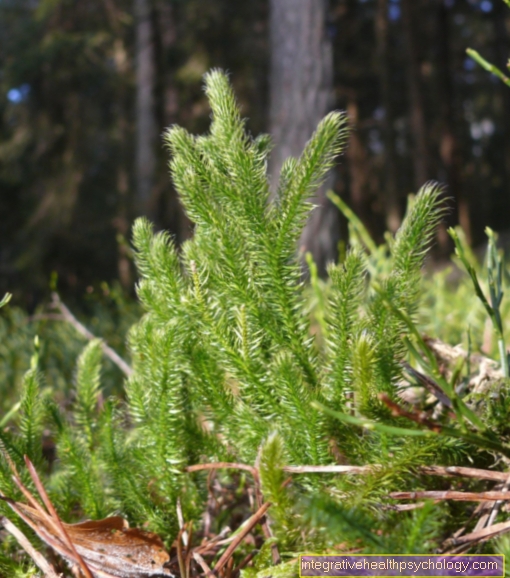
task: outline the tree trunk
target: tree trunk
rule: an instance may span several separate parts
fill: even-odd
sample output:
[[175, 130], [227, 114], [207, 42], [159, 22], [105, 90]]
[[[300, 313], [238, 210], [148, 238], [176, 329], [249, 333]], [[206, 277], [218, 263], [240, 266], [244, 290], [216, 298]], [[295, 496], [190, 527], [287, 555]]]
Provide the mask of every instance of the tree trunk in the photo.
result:
[[[500, 201], [496, 196], [495, 201], [500, 205], [497, 208], [501, 214], [506, 214], [509, 210], [508, 197], [508, 189], [510, 181], [510, 131], [509, 127], [510, 115], [510, 89], [502, 82], [498, 83], [502, 105], [502, 121], [500, 125], [503, 135], [503, 141], [504, 143], [502, 152], [503, 160], [502, 166], [500, 170], [502, 174], [504, 185], [504, 194], [500, 195]], [[510, 44], [508, 36], [508, 16], [510, 13], [507, 6], [500, 1], [494, 5], [493, 14], [494, 34], [496, 58], [494, 64], [508, 75], [508, 70], [505, 65], [508, 61], [510, 56]]]
[[415, 25], [414, 12], [416, 0], [402, 0], [402, 21], [404, 36], [404, 43], [408, 64], [408, 86], [410, 117], [410, 125], [413, 143], [413, 159], [414, 177], [416, 189], [420, 187], [429, 179], [427, 135], [424, 113], [424, 102], [421, 81], [420, 64], [418, 54], [418, 30]]
[[[447, 175], [448, 188], [447, 192], [455, 201], [454, 211], [449, 219], [448, 225], [453, 226], [458, 222], [464, 230], [467, 239], [471, 240], [471, 226], [468, 203], [463, 193], [461, 161], [458, 139], [456, 134], [455, 125], [456, 112], [452, 70], [450, 64], [450, 39], [451, 35], [449, 11], [443, 0], [438, 0], [438, 8], [436, 26], [437, 65], [437, 90], [441, 128], [439, 147], [440, 156]], [[440, 229], [439, 239], [442, 250], [445, 254], [451, 250], [451, 243], [446, 231], [446, 222]]]
[[[318, 123], [333, 106], [333, 70], [332, 47], [326, 28], [327, 0], [270, 0], [271, 69], [270, 78], [270, 130], [276, 144], [270, 160], [270, 168], [273, 190], [275, 190], [283, 160], [290, 156], [298, 157]], [[337, 211], [326, 198], [325, 193], [332, 184], [331, 177], [317, 193], [316, 206], [301, 236], [301, 248], [312, 253], [321, 273], [325, 273], [326, 263], [336, 259], [339, 236], [339, 217]]]
[[[154, 10], [153, 20], [155, 35], [155, 44], [157, 79], [155, 95], [158, 127], [160, 132], [178, 121], [179, 103], [179, 96], [175, 79], [175, 66], [172, 62], [173, 54], [179, 39], [174, 3], [167, 0], [154, 0]], [[157, 180], [153, 190], [153, 202], [157, 204], [159, 220], [163, 227], [169, 230], [179, 244], [191, 236], [192, 232], [192, 226], [179, 201], [178, 195], [169, 178], [168, 165], [168, 151], [160, 147], [158, 158]]]
[[161, 126], [167, 127], [173, 124], [177, 121], [178, 106], [178, 94], [174, 78], [175, 72], [175, 66], [171, 66], [171, 53], [175, 48], [178, 39], [176, 22], [173, 3], [166, 0], [155, 0], [155, 12], [153, 20], [157, 37], [156, 48], [157, 56], [156, 54], [158, 87], [157, 91], [158, 97], [158, 119]]
[[384, 111], [382, 125], [384, 144], [385, 166], [384, 201], [387, 228], [394, 233], [401, 224], [401, 216], [398, 197], [397, 172], [397, 167], [395, 149], [394, 120], [392, 102], [391, 64], [389, 46], [388, 21], [388, 0], [377, 0], [377, 10], [375, 20], [375, 24], [378, 70], [382, 103]]
[[156, 164], [155, 146], [156, 124], [154, 104], [155, 65], [154, 43], [151, 16], [151, 9], [150, 0], [134, 0], [134, 10], [136, 22], [136, 159], [135, 163], [136, 177], [136, 192], [135, 209], [137, 214], [142, 214], [154, 217], [154, 208], [151, 204]]
[[349, 119], [352, 129], [346, 154], [349, 172], [349, 189], [350, 193], [349, 197], [352, 208], [356, 214], [364, 223], [367, 227], [371, 216], [370, 205], [368, 201], [368, 170], [367, 172], [368, 159], [367, 151], [360, 136], [358, 128], [359, 116], [358, 97], [355, 91], [350, 91], [348, 96], [347, 109]]

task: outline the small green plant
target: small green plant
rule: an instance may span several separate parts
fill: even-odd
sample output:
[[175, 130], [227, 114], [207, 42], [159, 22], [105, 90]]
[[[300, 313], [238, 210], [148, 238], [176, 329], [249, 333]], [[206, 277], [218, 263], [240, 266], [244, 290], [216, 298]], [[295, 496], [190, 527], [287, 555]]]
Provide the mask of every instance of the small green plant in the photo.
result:
[[463, 246], [457, 233], [454, 229], [450, 229], [449, 233], [454, 241], [457, 255], [466, 269], [472, 281], [475, 292], [480, 301], [484, 307], [492, 323], [497, 340], [501, 366], [505, 378], [509, 378], [509, 360], [504, 335], [501, 307], [504, 292], [503, 289], [503, 262], [501, 256], [498, 252], [496, 245], [496, 235], [491, 229], [487, 227], [486, 232], [488, 238], [487, 261], [487, 268], [489, 295], [489, 301], [486, 297], [480, 285], [476, 269], [467, 257], [465, 248]]

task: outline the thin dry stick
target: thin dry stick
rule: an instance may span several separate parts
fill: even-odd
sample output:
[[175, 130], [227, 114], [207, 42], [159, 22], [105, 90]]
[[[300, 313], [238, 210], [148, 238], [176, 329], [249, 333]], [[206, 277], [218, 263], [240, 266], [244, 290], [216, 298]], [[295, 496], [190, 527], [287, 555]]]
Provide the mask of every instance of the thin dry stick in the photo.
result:
[[204, 555], [208, 554], [209, 552], [213, 552], [221, 546], [228, 544], [235, 538], [235, 535], [225, 538], [230, 532], [231, 534], [231, 530], [227, 525], [218, 535], [207, 541], [206, 542], [204, 538], [204, 542], [194, 549], [194, 551]]
[[[497, 501], [494, 505], [489, 517], [489, 519], [487, 523], [487, 526], [492, 526], [502, 503], [502, 501]], [[502, 489], [503, 492], [507, 492], [510, 484], [510, 476], [505, 483]]]
[[380, 393], [377, 397], [389, 408], [393, 416], [398, 417], [404, 417], [428, 428], [436, 433], [441, 431], [441, 425], [431, 420], [428, 415], [424, 411], [408, 410], [402, 407], [391, 399], [387, 393]]
[[[475, 532], [479, 531], [485, 527], [487, 526], [487, 522], [489, 518], [490, 514], [490, 512], [486, 512], [479, 518], [474, 528], [473, 527], [473, 532]], [[489, 509], [494, 506], [495, 502], [485, 502]]]
[[218, 573], [224, 566], [235, 550], [245, 537], [263, 517], [271, 505], [270, 503], [265, 503], [260, 507], [258, 511], [249, 518], [248, 522], [219, 559], [214, 568], [214, 572], [217, 576]]
[[[56, 524], [41, 506], [36, 501], [37, 505], [36, 511], [48, 525], [48, 526], [54, 534], [47, 533], [42, 539], [52, 548], [66, 558], [74, 563], [77, 563], [73, 553], [63, 542]], [[7, 497], [0, 494], [0, 499], [8, 503], [12, 510], [37, 534], [39, 534], [39, 528], [37, 524], [19, 508], [17, 503]], [[106, 575], [110, 578], [111, 578], [111, 575]]]
[[[250, 472], [254, 478], [257, 501], [257, 506], [261, 507], [262, 503], [262, 495], [260, 489], [260, 485], [258, 469], [255, 467], [240, 463], [220, 462], [215, 463], [201, 464], [186, 467], [186, 472], [193, 472], [205, 470], [230, 469], [236, 469]], [[273, 562], [276, 565], [280, 563], [281, 559], [276, 545], [274, 542], [271, 546], [271, 551]], [[265, 538], [268, 539], [272, 537], [272, 533], [266, 518], [261, 523], [262, 528]]]
[[[483, 512], [482, 513], [473, 529], [473, 533], [479, 532], [484, 528], [493, 525], [496, 516], [498, 512], [500, 506], [503, 502], [499, 500], [494, 502], [485, 502], [483, 508], [477, 507], [477, 513]], [[505, 492], [507, 491], [510, 478], [508, 478], [502, 488], [497, 488]], [[454, 534], [453, 538], [461, 534]]]
[[[3, 451], [4, 456], [8, 463], [10, 468], [13, 473], [13, 479], [20, 490], [27, 499], [29, 503], [42, 517], [46, 521], [62, 544], [60, 549], [66, 556], [84, 569], [86, 578], [93, 578], [84, 562], [80, 558], [77, 554], [73, 545], [69, 546], [70, 540], [66, 532], [63, 537], [61, 531], [62, 525], [57, 515], [58, 522], [49, 514], [44, 509], [23, 484], [14, 463], [7, 452]], [[37, 528], [34, 522], [20, 510], [16, 502], [4, 496], [0, 495], [0, 499], [6, 501], [10, 506], [20, 517], [26, 523], [37, 533]], [[24, 456], [25, 462], [30, 465], [29, 472], [38, 490], [42, 485], [34, 468], [27, 456]], [[54, 543], [59, 542], [52, 536], [45, 540], [55, 549], [59, 552], [59, 547], [56, 547]], [[43, 487], [43, 492], [49, 502], [49, 499]]]
[[381, 466], [375, 465], [360, 466], [350, 465], [328, 465], [324, 466], [283, 466], [283, 471], [294, 474], [321, 473], [353, 474], [360, 474], [369, 473]]
[[[55, 291], [52, 295], [52, 301], [51, 306], [60, 311], [65, 320], [71, 324], [82, 336], [89, 340], [95, 339], [95, 337], [84, 325], [79, 322], [76, 318], [61, 300], [58, 294]], [[102, 341], [101, 346], [104, 354], [115, 364], [121, 369], [125, 375], [129, 377], [133, 372], [132, 368], [110, 347]]]
[[[0, 499], [6, 501], [10, 506], [20, 517], [29, 526], [50, 546], [64, 557], [78, 566], [85, 578], [94, 578], [83, 558], [78, 554], [73, 544], [51, 502], [43, 486], [33, 465], [30, 461], [27, 456], [24, 456], [29, 472], [35, 485], [49, 512], [46, 511], [23, 484], [14, 463], [6, 452], [2, 451], [13, 473], [13, 479], [20, 490], [37, 513], [47, 524], [53, 534], [47, 532], [43, 538], [40, 533], [40, 529], [36, 523], [19, 508], [23, 504], [18, 504], [14, 501], [0, 494]], [[114, 576], [96, 568], [95, 574], [104, 578], [115, 578]]]
[[451, 539], [446, 542], [447, 547], [448, 545], [455, 546], [465, 544], [471, 544], [475, 542], [485, 541], [499, 535], [501, 535], [510, 531], [510, 521], [507, 521], [487, 527], [479, 531], [470, 533], [460, 537]]
[[241, 570], [247, 566], [255, 556], [255, 555], [259, 553], [259, 550], [255, 549], [246, 556], [234, 570], [234, 574], [237, 574]]
[[[191, 548], [187, 548], [185, 560], [185, 563], [187, 576], [190, 576], [191, 574], [190, 570], [191, 568], [192, 552]], [[193, 534], [193, 530], [192, 521], [190, 521], [188, 527], [190, 528], [187, 532], [187, 537], [190, 545], [192, 542]]]
[[188, 545], [188, 535], [186, 531], [180, 498], [177, 499], [177, 504], [176, 508], [179, 527], [182, 532], [181, 537], [182, 535], [182, 541], [185, 547], [189, 546]]
[[[417, 472], [427, 475], [458, 477], [464, 477], [494, 481], [504, 482], [508, 480], [509, 475], [507, 472], [503, 472], [467, 467], [450, 466], [446, 467], [434, 465], [430, 466], [423, 466], [416, 468]], [[294, 474], [323, 473], [350, 474], [370, 474], [382, 466], [378, 464], [365, 465], [367, 466], [345, 465], [305, 466], [284, 466], [283, 471]]]
[[[64, 543], [70, 550], [73, 554], [75, 559], [86, 578], [94, 578], [90, 570], [80, 554], [77, 551], [73, 543], [63, 525], [52, 503], [49, 498], [43, 485], [32, 463], [28, 457], [24, 455], [24, 459], [35, 486], [46, 507], [48, 512], [60, 531], [60, 535]], [[19, 484], [21, 484], [21, 480], [19, 480]]]
[[5, 530], [11, 534], [44, 574], [45, 578], [60, 578], [53, 567], [32, 545], [26, 537], [6, 516], [0, 518], [0, 520]]
[[[455, 477], [464, 477], [494, 481], [504, 482], [508, 480], [509, 475], [507, 472], [503, 472], [467, 467], [450, 466], [446, 467], [433, 465], [431, 466], [423, 466], [416, 468], [417, 472], [428, 475]], [[369, 474], [382, 467], [380, 464], [372, 464], [363, 466], [351, 465], [299, 466], [284, 466], [283, 470], [291, 474], [327, 473], [346, 474]], [[199, 464], [186, 467], [186, 472], [194, 472], [204, 470], [231, 469], [237, 469], [251, 472], [255, 477], [257, 469], [252, 466], [239, 463], [219, 462], [217, 463]]]
[[210, 463], [198, 464], [186, 467], [185, 471], [189, 472], [193, 472], [205, 470], [228, 469], [235, 469], [247, 471], [256, 476], [256, 469], [252, 466], [240, 463], [220, 462], [215, 463]]
[[[461, 527], [456, 530], [452, 536], [452, 540], [460, 536], [465, 532], [467, 527], [472, 520], [477, 516], [485, 511], [490, 508], [491, 504], [490, 502], [479, 502], [466, 523]], [[446, 539], [445, 543], [449, 541]], [[477, 529], [475, 527], [475, 532]]]
[[232, 556], [227, 563], [227, 565], [224, 573], [224, 578], [232, 578], [232, 572], [234, 563], [234, 559]]
[[[502, 503], [497, 501], [495, 502], [482, 502], [475, 510], [477, 514], [481, 514], [475, 526], [472, 531], [477, 532], [481, 530], [486, 526], [493, 525], [487, 523], [489, 519], [495, 504]], [[453, 538], [457, 535], [461, 535], [463, 532], [458, 533], [460, 534], [454, 534]]]
[[183, 578], [187, 578], [186, 575], [186, 569], [184, 560], [183, 556], [182, 543], [182, 533], [185, 531], [181, 528], [179, 531], [176, 542], [177, 550], [177, 554], [178, 562], [180, 573]]
[[426, 499], [445, 500], [468, 501], [485, 501], [506, 500], [510, 500], [510, 494], [499, 491], [490, 491], [477, 493], [471, 492], [447, 491], [416, 491], [412, 492], [393, 492], [388, 495], [394, 499]]
[[194, 551], [193, 553], [193, 557], [195, 560], [201, 567], [205, 574], [208, 578], [215, 578], [215, 574], [214, 573], [199, 553]]
[[451, 466], [447, 467], [437, 466], [423, 466], [417, 469], [421, 473], [430, 475], [445, 476], [456, 476], [504, 482], [508, 480], [509, 473], [496, 471], [475, 468]]
[[[250, 472], [254, 478], [257, 498], [257, 505], [260, 507], [262, 503], [262, 496], [260, 490], [260, 486], [258, 469], [255, 467], [240, 463], [220, 462], [215, 463], [201, 464], [186, 467], [186, 472], [193, 472], [205, 470], [228, 469], [236, 469]], [[271, 548], [272, 558], [275, 565], [280, 563], [281, 559], [276, 544], [272, 543]], [[266, 539], [272, 538], [272, 534], [267, 520], [264, 520], [261, 524], [264, 535]]]

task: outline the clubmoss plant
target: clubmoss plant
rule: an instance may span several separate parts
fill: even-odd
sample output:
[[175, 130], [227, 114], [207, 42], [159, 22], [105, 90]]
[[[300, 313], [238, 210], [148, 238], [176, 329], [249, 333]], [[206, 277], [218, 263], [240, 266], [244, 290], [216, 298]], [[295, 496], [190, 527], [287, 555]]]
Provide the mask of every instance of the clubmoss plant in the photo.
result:
[[[43, 393], [36, 357], [25, 379], [20, 408], [0, 435], [2, 447], [22, 471], [25, 453], [46, 473], [46, 482], [57, 509], [66, 521], [85, 517], [98, 518], [119, 512], [135, 525], [157, 531], [170, 547], [179, 530], [179, 517], [195, 523], [195, 536], [220, 533], [224, 524], [239, 524], [260, 501], [272, 503], [263, 535], [255, 532], [261, 551], [247, 574], [267, 575], [267, 565], [284, 562], [270, 573], [292, 575], [297, 570], [292, 562], [297, 552], [355, 548], [427, 551], [466, 513], [453, 516], [446, 505], [412, 514], [388, 507], [389, 491], [423, 486], [418, 469], [427, 464], [462, 465], [478, 459], [487, 461], [488, 450], [508, 454], [507, 443], [488, 430], [452, 386], [446, 386], [415, 325], [420, 299], [421, 267], [441, 214], [441, 187], [427, 182], [416, 196], [398, 233], [381, 250], [373, 242], [353, 244], [342, 263], [330, 265], [327, 298], [319, 299], [321, 339], [311, 333], [307, 291], [295, 245], [312, 207], [311, 197], [345, 146], [348, 131], [345, 114], [332, 112], [318, 126], [299, 159], [289, 159], [282, 168], [276, 200], [271, 202], [266, 166], [271, 146], [267, 135], [253, 139], [246, 130], [226, 75], [214, 70], [204, 80], [213, 115], [209, 135], [196, 137], [179, 127], [169, 128], [165, 137], [171, 155], [170, 171], [185, 211], [195, 225], [194, 236], [179, 250], [166, 232], [158, 232], [143, 218], [134, 223], [133, 242], [140, 279], [137, 288], [145, 313], [128, 334], [133, 368], [125, 383], [125, 397], [104, 398], [100, 341], [89, 343], [78, 360], [73, 397], [64, 408]], [[444, 436], [428, 430], [393, 409], [400, 404], [405, 364], [413, 353], [450, 396], [456, 423], [442, 423]], [[189, 473], [188, 466], [228, 462], [234, 473], [218, 473], [215, 487], [205, 473]], [[362, 474], [312, 473], [313, 467], [339, 465], [370, 466]], [[6, 461], [0, 461], [0, 489], [5, 494], [17, 498]], [[53, 439], [57, 458], [50, 471], [43, 457], [43, 436]], [[210, 500], [216, 504], [216, 518], [202, 523]], [[250, 552], [247, 542], [234, 554], [239, 560]], [[220, 487], [230, 497], [211, 500]], [[0, 514], [13, 516], [8, 507], [0, 502]]]

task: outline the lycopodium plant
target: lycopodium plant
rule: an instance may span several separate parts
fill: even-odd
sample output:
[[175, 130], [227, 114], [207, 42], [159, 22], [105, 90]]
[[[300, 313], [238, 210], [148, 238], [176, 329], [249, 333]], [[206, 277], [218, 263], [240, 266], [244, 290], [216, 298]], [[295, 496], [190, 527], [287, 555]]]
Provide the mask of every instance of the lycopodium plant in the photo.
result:
[[[323, 303], [322, 339], [315, 339], [310, 329], [306, 289], [295, 245], [312, 208], [313, 195], [345, 145], [348, 135], [346, 115], [335, 111], [322, 120], [299, 158], [284, 162], [274, 202], [271, 198], [266, 167], [272, 143], [266, 135], [254, 138], [248, 133], [226, 75], [216, 70], [205, 76], [205, 89], [213, 112], [209, 134], [195, 137], [179, 126], [171, 127], [166, 134], [172, 179], [187, 215], [194, 224], [194, 236], [179, 249], [165, 231], [156, 233], [145, 218], [134, 223], [133, 242], [140, 279], [136, 290], [146, 313], [130, 330], [131, 372], [125, 383], [125, 397], [104, 398], [100, 343], [92, 340], [78, 360], [74, 396], [64, 408], [41, 391], [42, 376], [35, 365], [26, 376], [20, 409], [0, 435], [1, 444], [22, 473], [24, 453], [39, 467], [56, 507], [66, 521], [120, 513], [136, 525], [158, 532], [170, 547], [184, 522], [194, 521], [195, 542], [219, 533], [228, 524], [236, 528], [260, 505], [270, 521], [235, 551], [236, 564], [250, 554], [253, 542], [261, 548], [247, 574], [260, 571], [267, 575], [267, 567], [294, 559], [297, 552], [355, 548], [382, 551], [431, 551], [439, 538], [468, 514], [439, 506], [414, 514], [389, 507], [389, 491], [422, 487], [424, 478], [414, 473], [426, 464], [457, 465], [487, 460], [488, 451], [506, 450], [506, 440], [494, 440], [460, 396], [451, 396], [458, 427], [445, 424], [460, 435], [423, 435], [423, 426], [394, 411], [399, 406], [410, 349], [419, 339], [414, 326], [420, 294], [421, 267], [441, 214], [441, 187], [429, 182], [418, 193], [400, 230], [385, 248], [385, 266], [376, 268], [369, 247], [354, 246], [340, 264], [330, 264], [328, 299]], [[7, 464], [0, 460], [0, 491], [19, 499]], [[43, 440], [53, 442], [57, 459], [49, 466], [43, 456]], [[219, 471], [215, 482], [200, 466]], [[6, 544], [3, 557], [10, 559], [14, 545]], [[295, 565], [282, 565], [282, 573], [295, 573]], [[5, 504], [0, 503], [0, 514], [11, 515]]]

